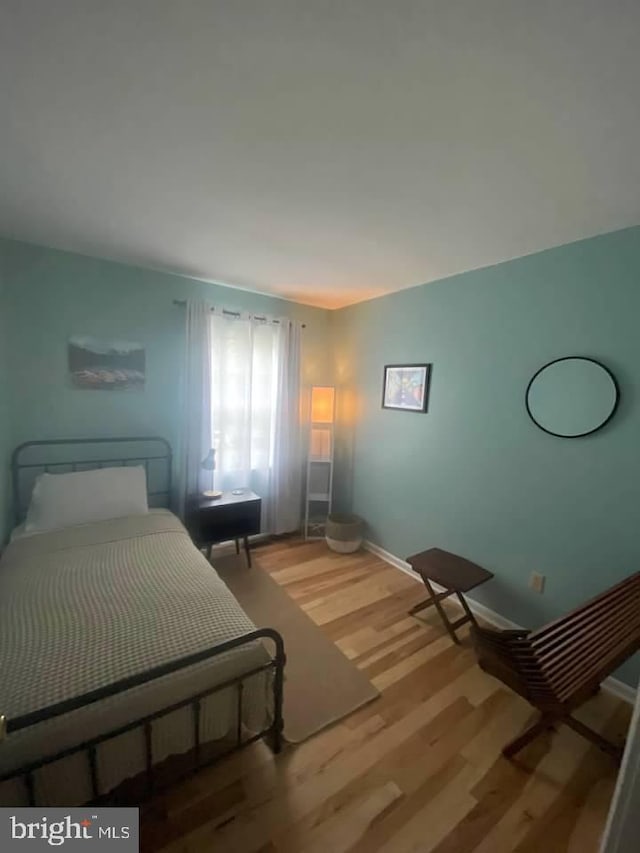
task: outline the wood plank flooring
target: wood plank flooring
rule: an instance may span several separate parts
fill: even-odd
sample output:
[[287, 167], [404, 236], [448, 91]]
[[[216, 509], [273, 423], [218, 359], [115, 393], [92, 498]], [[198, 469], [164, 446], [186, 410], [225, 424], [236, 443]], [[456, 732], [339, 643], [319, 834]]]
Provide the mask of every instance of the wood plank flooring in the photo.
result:
[[[535, 714], [528, 704], [477, 668], [465, 628], [461, 647], [453, 644], [433, 611], [423, 621], [407, 616], [407, 610], [425, 596], [421, 585], [371, 554], [335, 555], [322, 544], [287, 538], [255, 549], [253, 571], [268, 571], [323, 630], [381, 691], [381, 698], [300, 745], [274, 757], [262, 742], [159, 795], [142, 812], [142, 850], [181, 853], [220, 851], [235, 853], [296, 853], [321, 851], [361, 853], [419, 851], [441, 853], [539, 853], [590, 853], [597, 850], [618, 770], [610, 759], [566, 727], [535, 741], [510, 763], [499, 751]], [[577, 715], [608, 736], [624, 738], [631, 708], [602, 691]]]

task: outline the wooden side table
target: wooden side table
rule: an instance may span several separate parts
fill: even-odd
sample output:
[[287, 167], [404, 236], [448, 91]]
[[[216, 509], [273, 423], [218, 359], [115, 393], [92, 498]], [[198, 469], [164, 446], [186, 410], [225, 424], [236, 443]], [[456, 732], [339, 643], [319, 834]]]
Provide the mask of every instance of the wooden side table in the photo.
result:
[[196, 498], [191, 502], [187, 513], [186, 526], [195, 544], [199, 547], [207, 546], [208, 550], [207, 555], [210, 560], [212, 545], [234, 539], [237, 553], [239, 553], [239, 539], [243, 541], [248, 567], [252, 567], [248, 536], [260, 533], [261, 509], [261, 498], [249, 490], [238, 495], [225, 491], [220, 498], [213, 499], [202, 496]]
[[[407, 558], [407, 561], [420, 576], [429, 594], [429, 598], [411, 608], [408, 615], [413, 615], [426, 607], [435, 606], [454, 643], [461, 643], [454, 630], [469, 622], [477, 623], [463, 595], [472, 589], [493, 578], [493, 574], [478, 565], [455, 554], [436, 548], [432, 548]], [[456, 595], [464, 611], [464, 616], [451, 623], [440, 602], [452, 595]], [[432, 586], [432, 581], [445, 589], [441, 592], [436, 592]]]

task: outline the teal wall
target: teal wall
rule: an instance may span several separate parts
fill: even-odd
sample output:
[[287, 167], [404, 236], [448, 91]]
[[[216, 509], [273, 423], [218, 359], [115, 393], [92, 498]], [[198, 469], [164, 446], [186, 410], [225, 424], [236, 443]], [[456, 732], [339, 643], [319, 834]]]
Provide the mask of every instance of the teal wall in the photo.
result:
[[[435, 544], [462, 554], [496, 571], [496, 580], [473, 595], [514, 622], [534, 626], [569, 608], [639, 567], [640, 541], [635, 533], [640, 505], [640, 337], [635, 329], [640, 311], [640, 229], [629, 229], [398, 293], [332, 313], [200, 281], [0, 239], [0, 536], [7, 531], [7, 454], [19, 441], [47, 437], [158, 433], [178, 446], [180, 430], [179, 388], [182, 363], [184, 314], [172, 301], [201, 295], [227, 307], [292, 316], [307, 324], [303, 339], [303, 372], [306, 385], [336, 381], [340, 392], [335, 487], [336, 505], [360, 512], [369, 524], [368, 538], [401, 557]], [[534, 428], [524, 410], [524, 391], [531, 374], [546, 361], [568, 354], [584, 354], [601, 360], [616, 373], [623, 397], [615, 419], [601, 432], [580, 440], [558, 440]], [[147, 383], [144, 392], [95, 392], [73, 389], [67, 377], [66, 343], [73, 333], [141, 340], [147, 349]], [[382, 368], [384, 363], [432, 361], [433, 371], [429, 413], [424, 416], [380, 409]], [[526, 587], [532, 569], [547, 575], [546, 594], [538, 596]], [[620, 672], [629, 683], [637, 683], [640, 665], [634, 660]]]
[[[303, 334], [303, 379], [306, 384], [330, 382], [332, 365], [327, 357], [328, 312], [283, 300], [178, 276], [0, 239], [0, 252], [5, 270], [4, 291], [0, 304], [8, 323], [8, 346], [10, 354], [11, 445], [36, 438], [156, 434], [166, 437], [177, 450], [180, 436], [179, 390], [183, 360], [185, 309], [173, 304], [173, 300], [199, 296], [230, 309], [241, 309], [295, 318], [307, 324]], [[67, 369], [67, 340], [74, 333], [141, 341], [146, 347], [146, 386], [144, 391], [90, 391], [71, 387]]]
[[[335, 488], [338, 502], [367, 519], [369, 539], [402, 558], [432, 545], [455, 551], [495, 571], [497, 579], [472, 594], [477, 600], [514, 621], [533, 628], [640, 568], [640, 333], [640, 227], [584, 241], [394, 294], [334, 312], [332, 326], [340, 407]], [[525, 387], [533, 373], [548, 360], [574, 354], [600, 359], [617, 375], [622, 401], [615, 417], [602, 431], [583, 439], [563, 440], [539, 431], [528, 418], [524, 404]], [[420, 414], [381, 410], [383, 364], [433, 362], [429, 413]], [[544, 596], [528, 590], [526, 581], [534, 569], [547, 577]], [[640, 671], [638, 658], [626, 665], [619, 675], [635, 687]]]
[[11, 439], [9, 417], [8, 358], [7, 336], [8, 326], [5, 299], [5, 279], [2, 253], [0, 253], [0, 551], [7, 534], [9, 522], [9, 456], [11, 448]]

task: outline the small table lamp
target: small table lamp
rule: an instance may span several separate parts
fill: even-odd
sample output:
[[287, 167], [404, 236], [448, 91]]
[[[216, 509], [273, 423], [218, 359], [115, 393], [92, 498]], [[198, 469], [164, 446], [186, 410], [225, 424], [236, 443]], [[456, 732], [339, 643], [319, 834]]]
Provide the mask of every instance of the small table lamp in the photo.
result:
[[211, 490], [206, 490], [202, 493], [204, 497], [213, 499], [222, 497], [222, 492], [214, 490], [214, 472], [216, 467], [215, 458], [215, 449], [211, 448], [205, 459], [201, 462], [201, 467], [205, 470], [211, 471]]

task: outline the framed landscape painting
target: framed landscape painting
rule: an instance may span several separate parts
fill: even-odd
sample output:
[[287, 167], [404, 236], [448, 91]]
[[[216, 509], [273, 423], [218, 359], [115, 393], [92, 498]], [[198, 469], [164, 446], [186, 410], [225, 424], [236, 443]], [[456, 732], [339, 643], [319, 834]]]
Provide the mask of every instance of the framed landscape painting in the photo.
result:
[[431, 364], [407, 364], [405, 365], [385, 365], [383, 379], [383, 392], [382, 407], [386, 408], [425, 413], [427, 411]]
[[145, 367], [145, 349], [141, 343], [114, 339], [110, 340], [101, 340], [87, 335], [78, 335], [70, 338], [68, 342], [68, 364], [72, 385], [82, 389], [105, 390], [130, 389], [139, 390], [144, 388], [146, 372]]

